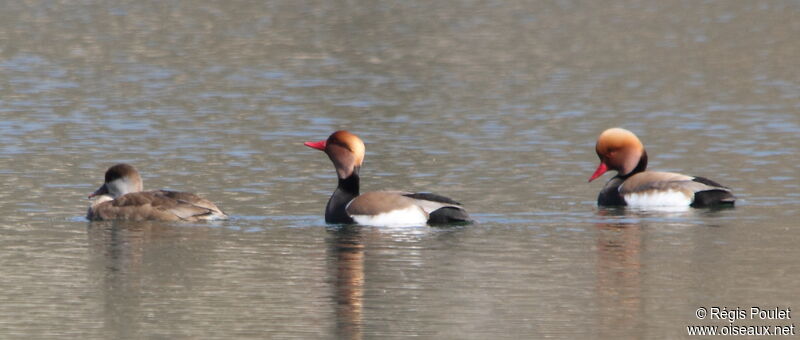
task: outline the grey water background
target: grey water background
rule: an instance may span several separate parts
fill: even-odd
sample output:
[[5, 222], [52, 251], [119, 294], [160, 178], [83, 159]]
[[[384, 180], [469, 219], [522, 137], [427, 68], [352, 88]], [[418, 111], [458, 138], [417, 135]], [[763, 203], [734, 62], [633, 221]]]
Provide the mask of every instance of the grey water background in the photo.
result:
[[[449, 339], [592, 338], [670, 338], [686, 336], [686, 325], [729, 325], [727, 321], [696, 319], [695, 310], [702, 306], [799, 308], [800, 104], [800, 4], [786, 1], [164, 1], [3, 1], [0, 16], [0, 332], [1, 338], [172, 339], [286, 338], [388, 339], [410, 337]], [[362, 173], [362, 190], [395, 189], [438, 192], [463, 202], [478, 222], [472, 226], [448, 228], [385, 228], [325, 226], [322, 214], [337, 179], [328, 158], [301, 142], [324, 139], [336, 129], [348, 129], [364, 138], [368, 150]], [[731, 187], [740, 199], [735, 210], [654, 212], [596, 208], [595, 196], [608, 176], [586, 184], [598, 161], [592, 147], [599, 132], [613, 126], [624, 126], [640, 135], [650, 155], [650, 168], [706, 176]], [[233, 219], [214, 223], [87, 223], [87, 194], [100, 185], [105, 168], [122, 160], [138, 166], [148, 187], [198, 192], [221, 205]], [[790, 324], [795, 321], [741, 320], [736, 325]]]

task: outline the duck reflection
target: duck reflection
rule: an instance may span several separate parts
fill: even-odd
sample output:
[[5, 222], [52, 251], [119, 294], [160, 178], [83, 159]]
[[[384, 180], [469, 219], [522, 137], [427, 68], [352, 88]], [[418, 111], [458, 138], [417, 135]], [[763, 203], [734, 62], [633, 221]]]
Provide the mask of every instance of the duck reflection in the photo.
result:
[[175, 305], [163, 303], [171, 296], [162, 296], [163, 292], [151, 290], [155, 286], [168, 286], [175, 287], [174, 293], [179, 293], [182, 287], [192, 286], [187, 282], [186, 271], [197, 266], [197, 256], [193, 256], [183, 241], [207, 238], [205, 228], [184, 228], [161, 222], [140, 222], [108, 221], [108, 222], [90, 222], [87, 229], [90, 248], [91, 272], [100, 275], [97, 279], [104, 304], [104, 327], [115, 338], [139, 338], [146, 330], [141, 326], [155, 322], [167, 315], [176, 315]]
[[[645, 282], [642, 254], [653, 253], [653, 249], [646, 249], [648, 240], [659, 240], [651, 232], [648, 238], [647, 226], [651, 224], [660, 228], [678, 228], [719, 227], [716, 217], [724, 214], [731, 209], [693, 209], [686, 211], [654, 210], [639, 210], [620, 207], [616, 208], [600, 208], [597, 214], [604, 223], [596, 223], [597, 235], [596, 291], [597, 303], [600, 313], [601, 337], [619, 337], [632, 334], [645, 334], [646, 329], [644, 322], [649, 321], [641, 316], [649, 314], [644, 309], [654, 307], [642, 302], [642, 295], [653, 296], [653, 292], [643, 292], [642, 287], [653, 286]], [[656, 272], [651, 268], [649, 278]]]
[[641, 261], [642, 247], [642, 231], [640, 223], [634, 219], [629, 221], [624, 209], [607, 209], [598, 211], [600, 216], [621, 217], [613, 223], [600, 223], [596, 224], [597, 231], [596, 295], [599, 312], [600, 338], [613, 337], [624, 335], [641, 334], [644, 325], [642, 321], [643, 307], [641, 299], [642, 279], [642, 265]]
[[347, 226], [328, 229], [331, 234], [329, 241], [329, 257], [333, 262], [330, 268], [335, 271], [332, 275], [335, 279], [336, 324], [337, 339], [362, 339], [362, 319], [364, 280], [364, 242], [365, 236], [360, 226]]

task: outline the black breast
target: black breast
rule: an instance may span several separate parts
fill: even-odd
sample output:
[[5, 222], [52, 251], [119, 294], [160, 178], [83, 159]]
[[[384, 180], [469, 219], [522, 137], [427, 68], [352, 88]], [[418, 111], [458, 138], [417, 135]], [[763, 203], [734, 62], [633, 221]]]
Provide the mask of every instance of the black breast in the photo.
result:
[[619, 187], [623, 184], [624, 180], [618, 176], [616, 176], [609, 180], [601, 191], [598, 196], [598, 205], [603, 206], [623, 206], [627, 205], [624, 199], [619, 190]]

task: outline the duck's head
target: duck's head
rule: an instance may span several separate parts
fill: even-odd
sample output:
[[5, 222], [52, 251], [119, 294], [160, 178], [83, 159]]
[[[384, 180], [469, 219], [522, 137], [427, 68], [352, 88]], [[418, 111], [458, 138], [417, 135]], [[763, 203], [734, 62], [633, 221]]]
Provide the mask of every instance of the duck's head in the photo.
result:
[[89, 198], [102, 195], [107, 195], [112, 197], [115, 199], [128, 193], [143, 191], [143, 182], [137, 170], [132, 165], [121, 163], [111, 167], [106, 171], [105, 176], [104, 184], [93, 193], [89, 195]]
[[327, 140], [303, 143], [306, 146], [323, 151], [329, 156], [335, 167], [339, 178], [344, 179], [358, 173], [363, 161], [365, 153], [365, 146], [362, 140], [357, 136], [345, 130], [335, 131]]
[[642, 143], [635, 134], [628, 130], [621, 128], [610, 128], [601, 133], [596, 144], [596, 152], [601, 161], [599, 166], [589, 180], [590, 182], [603, 174], [609, 170], [616, 170], [620, 176], [625, 176], [630, 174], [639, 167], [641, 171], [646, 167], [647, 155]]

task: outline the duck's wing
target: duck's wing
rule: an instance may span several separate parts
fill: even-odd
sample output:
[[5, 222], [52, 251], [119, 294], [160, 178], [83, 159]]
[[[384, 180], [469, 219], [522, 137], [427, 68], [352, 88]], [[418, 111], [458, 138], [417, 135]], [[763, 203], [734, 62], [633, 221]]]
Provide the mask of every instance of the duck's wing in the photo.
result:
[[111, 201], [102, 202], [92, 206], [87, 216], [90, 220], [130, 220], [191, 221], [214, 219], [227, 217], [216, 205], [194, 194], [170, 191], [158, 190], [143, 192], [129, 193]]

